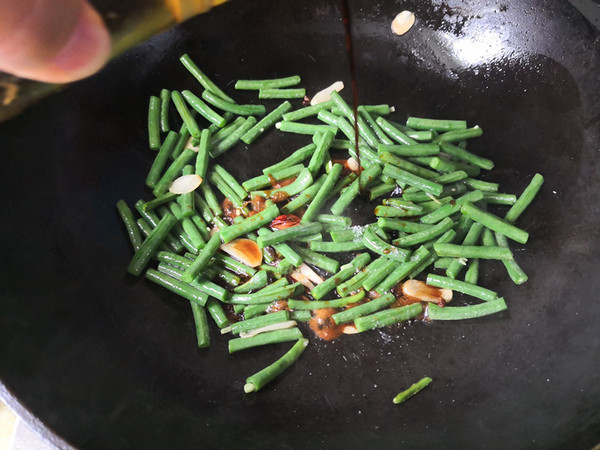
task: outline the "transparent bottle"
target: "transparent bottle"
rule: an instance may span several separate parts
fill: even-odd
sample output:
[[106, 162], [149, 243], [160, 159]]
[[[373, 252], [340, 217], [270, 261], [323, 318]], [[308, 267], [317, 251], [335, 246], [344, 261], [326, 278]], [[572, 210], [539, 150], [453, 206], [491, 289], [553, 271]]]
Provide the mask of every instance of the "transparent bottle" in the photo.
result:
[[[90, 2], [102, 16], [111, 35], [112, 45], [112, 52], [111, 57], [116, 57], [132, 47], [180, 22], [198, 14], [206, 12], [227, 0], [91, 0]], [[40, 99], [65, 86], [63, 85], [44, 83], [21, 78], [0, 71], [0, 122], [15, 116]]]

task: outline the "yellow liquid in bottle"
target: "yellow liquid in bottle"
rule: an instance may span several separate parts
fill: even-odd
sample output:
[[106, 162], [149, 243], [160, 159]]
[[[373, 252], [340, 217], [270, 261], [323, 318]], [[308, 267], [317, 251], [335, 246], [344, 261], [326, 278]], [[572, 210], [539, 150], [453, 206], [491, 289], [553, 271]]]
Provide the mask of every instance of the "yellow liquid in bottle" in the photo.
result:
[[[228, 0], [92, 0], [91, 2], [101, 15], [111, 35], [112, 47], [112, 57], [116, 57], [154, 35], [159, 33], [180, 22], [194, 16], [208, 11], [212, 8]], [[18, 114], [38, 100], [60, 89], [62, 85], [44, 83], [23, 79], [10, 74], [0, 72], [0, 122], [8, 119]]]

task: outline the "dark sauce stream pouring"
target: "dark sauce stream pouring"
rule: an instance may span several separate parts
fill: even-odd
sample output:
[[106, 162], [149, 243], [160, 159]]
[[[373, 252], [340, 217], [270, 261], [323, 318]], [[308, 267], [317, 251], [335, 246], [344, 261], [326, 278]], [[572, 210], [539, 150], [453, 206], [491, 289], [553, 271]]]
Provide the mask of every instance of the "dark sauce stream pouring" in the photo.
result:
[[344, 27], [346, 46], [350, 72], [352, 93], [353, 103], [352, 102], [354, 117], [354, 129], [355, 149], [358, 168], [358, 175], [360, 175], [362, 168], [360, 161], [359, 139], [358, 122], [358, 104], [359, 106], [357, 81], [355, 63], [355, 59], [353, 50], [351, 25], [350, 12], [348, 4], [348, 0], [340, 0], [340, 10]]

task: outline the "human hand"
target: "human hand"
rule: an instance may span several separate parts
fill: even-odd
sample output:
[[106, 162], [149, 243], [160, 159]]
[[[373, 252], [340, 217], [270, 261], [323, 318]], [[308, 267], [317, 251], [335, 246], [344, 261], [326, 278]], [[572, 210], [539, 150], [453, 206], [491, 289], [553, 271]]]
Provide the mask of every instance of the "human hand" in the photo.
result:
[[64, 83], [84, 78], [98, 71], [107, 60], [110, 54], [110, 37], [99, 14], [84, 0], [0, 0], [0, 70], [20, 77], [55, 83]]

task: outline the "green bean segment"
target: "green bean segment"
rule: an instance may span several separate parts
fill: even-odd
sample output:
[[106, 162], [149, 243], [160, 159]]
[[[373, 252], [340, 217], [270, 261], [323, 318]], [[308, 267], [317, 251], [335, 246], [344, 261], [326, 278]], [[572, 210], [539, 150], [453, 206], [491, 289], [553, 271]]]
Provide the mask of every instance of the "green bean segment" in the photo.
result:
[[229, 353], [231, 354], [243, 350], [254, 347], [285, 342], [297, 340], [303, 337], [301, 331], [297, 328], [288, 328], [290, 329], [285, 329], [261, 333], [252, 337], [244, 338], [237, 338], [231, 339], [228, 343]]
[[502, 234], [522, 244], [526, 243], [529, 236], [528, 232], [513, 225], [509, 222], [498, 217], [486, 211], [480, 209], [468, 202], [461, 205], [461, 212], [473, 220], [494, 231]]
[[364, 299], [366, 295], [366, 291], [362, 290], [356, 294], [332, 300], [298, 300], [292, 299], [288, 300], [288, 307], [293, 310], [313, 310], [327, 308], [339, 308], [356, 303]]
[[365, 231], [363, 235], [362, 241], [368, 249], [378, 254], [400, 262], [406, 261], [411, 252], [408, 250], [397, 247], [386, 242], [376, 234], [376, 229], [379, 228], [375, 225], [370, 225]]
[[434, 226], [425, 230], [397, 238], [393, 242], [394, 245], [401, 247], [407, 247], [423, 243], [433, 239], [454, 227], [454, 221], [447, 217]]
[[196, 111], [206, 119], [218, 127], [221, 128], [225, 126], [227, 122], [226, 119], [211, 108], [204, 102], [189, 90], [185, 90], [181, 92], [181, 94], [192, 108]]
[[235, 224], [223, 229], [220, 233], [224, 243], [227, 243], [249, 232], [259, 229], [259, 228], [268, 224], [279, 215], [279, 210], [276, 204], [271, 204], [259, 213], [248, 217], [244, 219], [239, 223]]
[[184, 66], [197, 80], [206, 90], [210, 91], [219, 97], [229, 102], [234, 103], [234, 100], [225, 94], [211, 79], [207, 77], [205, 73], [201, 71], [188, 54], [185, 54], [180, 57], [180, 61]]
[[259, 115], [263, 115], [267, 112], [263, 105], [248, 104], [246, 105], [239, 105], [225, 100], [221, 97], [216, 95], [208, 90], [204, 90], [201, 98], [213, 106], [224, 111], [242, 116]]
[[153, 150], [157, 150], [161, 147], [160, 130], [160, 121], [161, 99], [155, 96], [151, 96], [149, 101], [148, 118], [148, 126], [149, 148]]
[[422, 307], [419, 303], [415, 303], [401, 307], [384, 310], [371, 314], [356, 318], [354, 322], [358, 333], [373, 329], [380, 328], [408, 320], [422, 313]]
[[512, 260], [513, 258], [512, 252], [508, 248], [496, 246], [469, 246], [444, 243], [434, 243], [434, 249], [438, 256], [443, 257], [445, 256], [459, 258], [463, 257], [468, 258], [492, 259], [507, 260]]
[[332, 318], [336, 324], [339, 324], [349, 322], [361, 317], [382, 309], [396, 301], [395, 295], [388, 293], [370, 301], [332, 315]]
[[238, 336], [240, 333], [249, 331], [269, 325], [290, 320], [289, 311], [285, 310], [282, 310], [254, 318], [233, 323], [230, 328], [231, 333]]
[[441, 132], [456, 130], [463, 130], [467, 128], [467, 123], [463, 120], [434, 119], [414, 117], [409, 117], [406, 122], [406, 126], [418, 130], [433, 130]]
[[500, 312], [507, 309], [507, 306], [503, 298], [498, 298], [484, 303], [466, 306], [458, 307], [445, 306], [443, 307], [430, 303], [427, 308], [427, 317], [431, 320], [460, 320], [476, 318]]
[[247, 378], [244, 387], [245, 394], [257, 391], [269, 382], [278, 376], [289, 367], [297, 361], [304, 350], [308, 345], [309, 340], [304, 338], [298, 340], [294, 346], [280, 358], [270, 365], [253, 375]]
[[298, 85], [301, 81], [301, 77], [297, 75], [287, 77], [271, 79], [253, 80], [237, 80], [235, 85], [235, 89], [242, 90], [257, 90], [269, 88], [283, 88]]
[[434, 274], [429, 274], [427, 277], [427, 284], [434, 287], [445, 288], [458, 291], [477, 298], [488, 301], [496, 299], [498, 296], [495, 292], [485, 288], [458, 280]]
[[259, 99], [291, 99], [304, 98], [306, 94], [305, 88], [261, 88], [258, 95]]
[[543, 175], [536, 173], [529, 184], [515, 203], [507, 213], [505, 217], [505, 220], [512, 223], [518, 218], [534, 199], [541, 187], [544, 181]]
[[428, 377], [424, 377], [416, 383], [415, 383], [405, 390], [396, 395], [393, 399], [393, 404], [398, 404], [402, 403], [422, 390], [431, 383], [432, 379]]
[[127, 268], [128, 272], [133, 275], [140, 275], [147, 265], [154, 254], [165, 239], [167, 235], [177, 222], [177, 218], [170, 214], [165, 215], [151, 232], [149, 236], [141, 243], [140, 247], [133, 257]]

